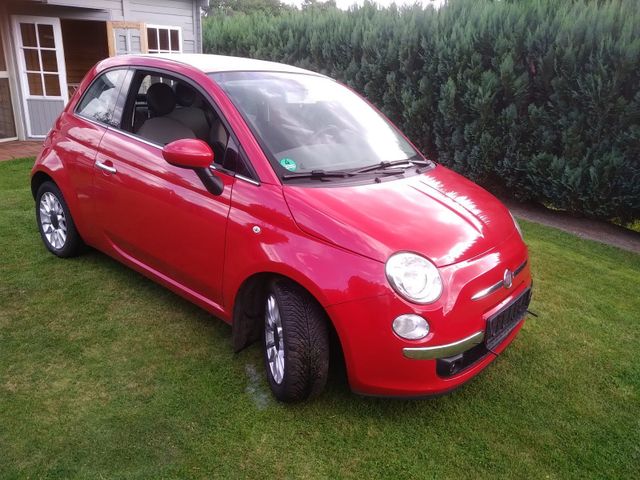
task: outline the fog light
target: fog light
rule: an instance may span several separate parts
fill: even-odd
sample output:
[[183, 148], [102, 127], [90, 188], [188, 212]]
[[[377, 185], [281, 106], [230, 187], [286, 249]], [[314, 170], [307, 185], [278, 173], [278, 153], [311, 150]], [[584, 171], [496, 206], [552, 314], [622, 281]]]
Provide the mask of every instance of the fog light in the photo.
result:
[[428, 335], [429, 331], [429, 325], [427, 321], [419, 315], [411, 314], [404, 314], [397, 317], [393, 322], [392, 326], [395, 333], [399, 336], [406, 339], [413, 340], [421, 339]]

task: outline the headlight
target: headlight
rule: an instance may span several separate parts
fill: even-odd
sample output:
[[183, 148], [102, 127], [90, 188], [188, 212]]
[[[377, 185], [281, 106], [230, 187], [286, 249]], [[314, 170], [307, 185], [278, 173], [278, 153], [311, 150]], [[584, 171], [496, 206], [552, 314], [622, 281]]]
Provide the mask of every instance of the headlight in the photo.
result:
[[385, 270], [387, 278], [391, 286], [399, 295], [412, 302], [420, 304], [427, 304], [436, 301], [440, 296], [442, 292], [442, 281], [438, 270], [430, 261], [423, 257], [413, 253], [401, 252], [391, 256], [386, 263]]
[[517, 231], [522, 239], [523, 239], [523, 234], [521, 228], [518, 223], [517, 221], [511, 212], [509, 212], [510, 215]]

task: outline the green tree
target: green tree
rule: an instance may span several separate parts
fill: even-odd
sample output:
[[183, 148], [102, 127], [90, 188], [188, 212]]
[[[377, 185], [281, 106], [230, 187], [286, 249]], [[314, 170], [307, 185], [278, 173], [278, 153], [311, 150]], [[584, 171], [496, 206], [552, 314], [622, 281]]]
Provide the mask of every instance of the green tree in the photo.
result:
[[203, 15], [206, 17], [217, 14], [230, 15], [239, 13], [248, 14], [263, 14], [276, 15], [284, 11], [293, 8], [277, 0], [210, 0], [208, 6], [203, 8]]

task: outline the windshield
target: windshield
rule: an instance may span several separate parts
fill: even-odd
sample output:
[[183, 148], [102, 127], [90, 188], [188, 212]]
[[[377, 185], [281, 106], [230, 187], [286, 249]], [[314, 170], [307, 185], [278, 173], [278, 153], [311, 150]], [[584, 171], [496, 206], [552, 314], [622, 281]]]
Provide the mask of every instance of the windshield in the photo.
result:
[[317, 170], [330, 171], [356, 169], [385, 162], [415, 158], [418, 154], [390, 123], [356, 94], [329, 78], [311, 75], [273, 72], [227, 72], [210, 74], [212, 78], [223, 88], [249, 125], [269, 157], [279, 175], [295, 172], [303, 173]]

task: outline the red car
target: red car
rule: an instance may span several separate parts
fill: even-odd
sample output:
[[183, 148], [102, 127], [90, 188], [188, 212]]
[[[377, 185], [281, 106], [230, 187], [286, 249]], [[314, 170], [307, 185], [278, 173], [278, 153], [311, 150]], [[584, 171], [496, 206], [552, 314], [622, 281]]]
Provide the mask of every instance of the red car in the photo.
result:
[[73, 256], [85, 243], [133, 268], [231, 324], [234, 349], [239, 350], [262, 337], [267, 378], [275, 397], [283, 401], [299, 401], [320, 393], [326, 383], [331, 347], [343, 357], [351, 388], [358, 393], [383, 396], [419, 396], [449, 392], [478, 374], [514, 339], [526, 316], [532, 285], [527, 249], [515, 220], [499, 201], [475, 184], [424, 157], [381, 113], [352, 91], [323, 75], [278, 63], [208, 55], [120, 56], [102, 61], [90, 71], [51, 130], [32, 171], [31, 183], [39, 228], [45, 247], [60, 257]]

